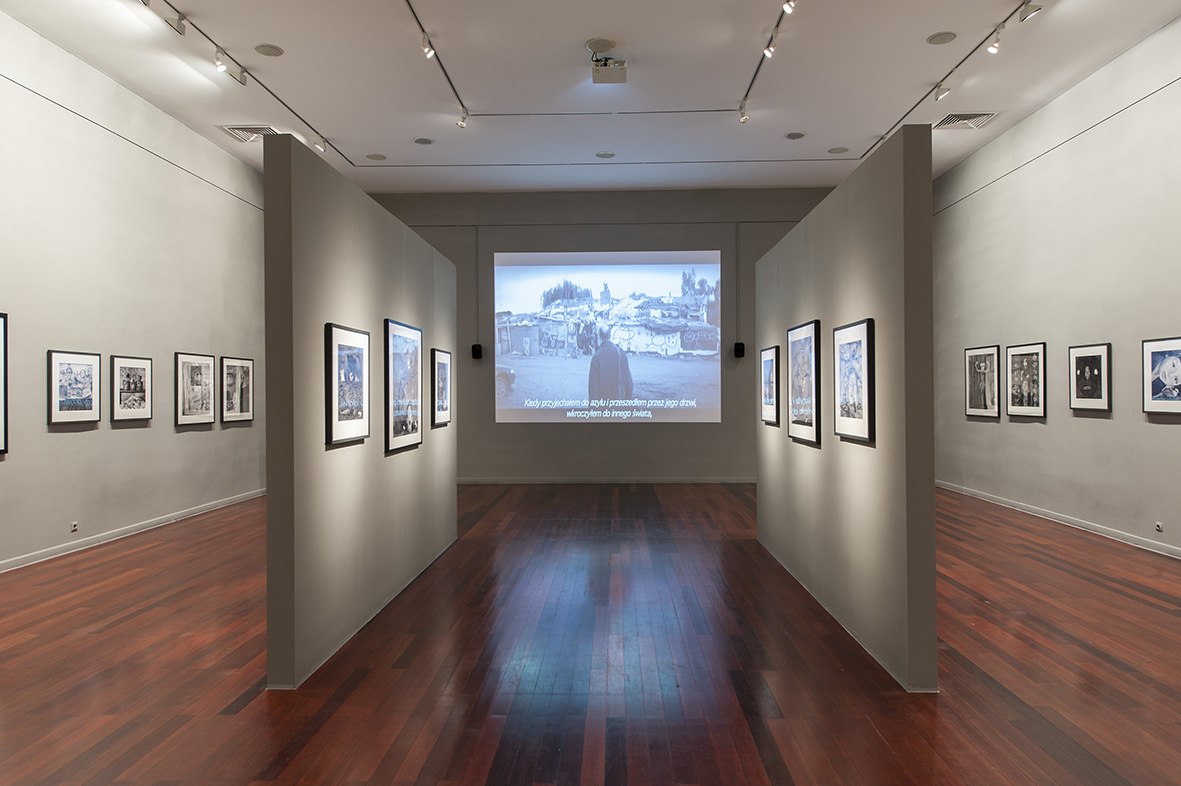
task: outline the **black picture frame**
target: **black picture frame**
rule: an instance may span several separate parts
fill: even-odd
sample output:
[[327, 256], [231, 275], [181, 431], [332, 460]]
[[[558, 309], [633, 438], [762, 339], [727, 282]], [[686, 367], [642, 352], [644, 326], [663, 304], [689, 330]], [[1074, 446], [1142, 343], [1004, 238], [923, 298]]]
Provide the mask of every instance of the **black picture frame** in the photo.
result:
[[1001, 352], [999, 344], [967, 348], [964, 351], [964, 371], [965, 415], [971, 417], [1000, 419], [1001, 372], [1000, 365]]
[[8, 342], [9, 322], [7, 313], [0, 312], [0, 454], [7, 454], [9, 449], [8, 428]]
[[876, 439], [875, 405], [876, 393], [875, 326], [871, 317], [833, 328], [833, 381], [834, 433], [842, 438], [870, 442]]
[[219, 367], [219, 386], [221, 405], [220, 410], [221, 414], [220, 419], [222, 423], [249, 422], [254, 420], [254, 388], [256, 382], [253, 359], [228, 356], [221, 356]]
[[329, 322], [325, 324], [326, 445], [337, 445], [361, 441], [369, 437], [370, 413], [370, 332]]
[[212, 355], [197, 353], [174, 352], [174, 398], [175, 426], [210, 424], [215, 423], [216, 413], [216, 358]]
[[780, 361], [779, 356], [780, 347], [776, 345], [761, 350], [760, 357], [760, 405], [761, 419], [764, 424], [778, 426], [780, 417], [779, 372]]
[[1142, 340], [1142, 378], [1143, 412], [1147, 414], [1181, 414], [1181, 337]]
[[786, 417], [789, 437], [797, 442], [819, 446], [821, 442], [822, 409], [820, 402], [822, 355], [821, 357], [821, 321], [815, 318], [787, 330], [784, 388], [787, 400]]
[[437, 427], [444, 426], [450, 423], [452, 419], [453, 368], [451, 352], [442, 349], [432, 348], [431, 353], [432, 426]]
[[1040, 418], [1046, 415], [1045, 399], [1046, 395], [1046, 346], [1045, 342], [1006, 346], [1006, 387], [1004, 396], [1006, 404], [1006, 413], [1009, 417], [1032, 418]]
[[153, 358], [124, 355], [111, 355], [110, 360], [110, 419], [112, 423], [139, 420], [151, 420], [153, 416]]
[[98, 422], [101, 418], [101, 355], [97, 353], [54, 350], [47, 350], [47, 415], [49, 425]]
[[1068, 348], [1068, 398], [1071, 410], [1112, 411], [1111, 389], [1112, 343], [1097, 344], [1072, 346]]
[[423, 421], [423, 338], [421, 329], [392, 319], [385, 319], [385, 373], [386, 453], [417, 446], [422, 443]]

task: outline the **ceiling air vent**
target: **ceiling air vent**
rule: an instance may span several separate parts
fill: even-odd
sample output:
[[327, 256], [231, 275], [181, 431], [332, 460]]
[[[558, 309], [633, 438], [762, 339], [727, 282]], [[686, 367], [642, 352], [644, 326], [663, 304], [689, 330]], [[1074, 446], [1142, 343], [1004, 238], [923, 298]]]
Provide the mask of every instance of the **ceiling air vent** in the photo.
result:
[[997, 113], [960, 113], [958, 114], [950, 114], [933, 126], [934, 129], [980, 129], [995, 117]]
[[243, 143], [247, 143], [266, 135], [275, 135], [281, 133], [268, 126], [222, 126], [221, 128], [229, 134]]

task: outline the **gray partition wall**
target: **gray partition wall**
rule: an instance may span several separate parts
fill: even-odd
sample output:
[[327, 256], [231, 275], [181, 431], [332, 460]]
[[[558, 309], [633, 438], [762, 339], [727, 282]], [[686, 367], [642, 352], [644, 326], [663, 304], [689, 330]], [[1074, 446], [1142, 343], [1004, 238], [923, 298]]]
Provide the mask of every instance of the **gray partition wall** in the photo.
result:
[[[286, 134], [265, 139], [266, 244], [266, 332], [269, 386], [267, 571], [268, 683], [273, 688], [298, 686], [456, 538], [456, 436], [463, 418], [432, 430], [428, 407], [424, 413], [422, 445], [386, 454], [384, 437], [384, 319], [393, 319], [422, 329], [424, 354], [423, 401], [428, 402], [430, 348], [455, 351], [455, 265], [302, 145]], [[326, 447], [326, 322], [370, 332], [368, 439]]]
[[[758, 425], [758, 529], [760, 540], [851, 634], [909, 691], [936, 690], [935, 544], [933, 479], [931, 217], [931, 138], [928, 126], [906, 126], [889, 139], [757, 264], [756, 333], [755, 349], [778, 345], [786, 361], [786, 330], [809, 320], [820, 319], [820, 445], [793, 442], [787, 434], [786, 373], [780, 372], [781, 426]], [[842, 439], [834, 434], [833, 328], [867, 318], [876, 320], [876, 439], [872, 442]]]
[[[461, 433], [459, 476], [462, 482], [604, 482], [749, 481], [755, 477], [754, 436], [755, 356], [750, 353], [754, 338], [754, 262], [829, 192], [820, 188], [717, 191], [517, 193], [502, 194], [379, 194], [374, 197], [452, 259], [458, 268], [459, 334], [457, 413], [466, 425]], [[722, 423], [710, 424], [632, 423], [522, 424], [494, 423], [494, 341], [493, 254], [504, 251], [641, 251], [670, 249], [716, 249], [722, 251]], [[472, 360], [469, 345], [479, 342], [486, 350], [483, 360]], [[734, 358], [733, 345], [740, 340], [747, 345], [746, 358]]]

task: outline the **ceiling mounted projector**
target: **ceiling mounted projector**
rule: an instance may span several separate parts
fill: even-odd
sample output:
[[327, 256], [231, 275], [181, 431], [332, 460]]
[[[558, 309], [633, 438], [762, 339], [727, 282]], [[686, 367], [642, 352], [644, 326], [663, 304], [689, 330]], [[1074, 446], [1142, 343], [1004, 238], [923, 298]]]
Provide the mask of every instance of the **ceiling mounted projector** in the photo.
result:
[[606, 54], [614, 50], [615, 42], [609, 39], [595, 38], [587, 41], [586, 45], [592, 56], [592, 83], [597, 84], [624, 84], [627, 80], [627, 71], [626, 60], [612, 58]]

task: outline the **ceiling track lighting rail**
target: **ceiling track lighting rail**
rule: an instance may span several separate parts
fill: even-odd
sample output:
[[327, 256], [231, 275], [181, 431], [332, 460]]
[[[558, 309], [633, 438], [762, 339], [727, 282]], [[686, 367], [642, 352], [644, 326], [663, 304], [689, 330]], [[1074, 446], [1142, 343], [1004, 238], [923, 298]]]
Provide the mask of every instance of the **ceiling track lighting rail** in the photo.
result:
[[422, 50], [425, 57], [429, 60], [433, 60], [437, 65], [462, 112], [462, 116], [456, 124], [459, 128], [465, 128], [468, 117], [473, 116], [466, 104], [460, 96], [456, 87], [445, 67], [439, 54], [410, 0], [404, 1], [422, 37]]
[[787, 0], [783, 4], [768, 41], [762, 52], [763, 57], [759, 60], [751, 79], [742, 97], [739, 107], [739, 122], [744, 124], [748, 122], [750, 118], [746, 111], [746, 107], [752, 91], [761, 71], [764, 61], [772, 58], [776, 51], [778, 44], [777, 40], [780, 34], [785, 18], [793, 13], [797, 5], [796, 0]]

